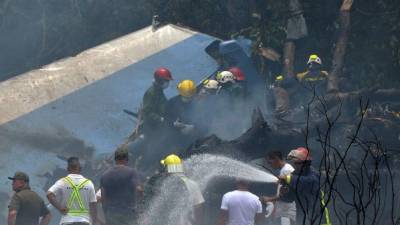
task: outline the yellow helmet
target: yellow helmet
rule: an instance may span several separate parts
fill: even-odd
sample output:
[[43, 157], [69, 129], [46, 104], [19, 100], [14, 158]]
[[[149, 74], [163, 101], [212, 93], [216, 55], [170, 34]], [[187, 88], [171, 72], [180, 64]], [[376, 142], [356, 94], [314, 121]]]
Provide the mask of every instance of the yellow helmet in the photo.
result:
[[312, 54], [311, 56], [310, 54], [307, 64], [309, 64], [313, 62], [318, 63], [316, 64], [322, 65], [322, 62], [318, 55], [314, 54]]
[[284, 79], [283, 75], [279, 75], [276, 77], [276, 81], [282, 81]]
[[195, 83], [191, 80], [184, 80], [180, 82], [177, 87], [180, 95], [184, 97], [192, 97], [196, 92], [196, 87]]
[[175, 155], [176, 154], [173, 154], [169, 155], [164, 159], [160, 161], [162, 165], [164, 165], [166, 168], [168, 173], [182, 173], [183, 171], [182, 161], [179, 156]]

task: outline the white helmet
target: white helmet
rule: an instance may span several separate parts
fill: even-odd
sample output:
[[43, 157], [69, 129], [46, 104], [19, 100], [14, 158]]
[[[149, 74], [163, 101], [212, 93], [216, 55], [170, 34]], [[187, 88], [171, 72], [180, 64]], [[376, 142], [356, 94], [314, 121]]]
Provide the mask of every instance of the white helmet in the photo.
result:
[[218, 81], [210, 79], [205, 79], [207, 80], [203, 81], [203, 87], [207, 89], [216, 89], [214, 90], [218, 89]]
[[219, 73], [218, 73], [216, 77], [216, 78], [218, 82], [223, 84], [226, 83], [230, 82], [234, 82], [235, 78], [234, 74], [229, 71], [223, 71]]

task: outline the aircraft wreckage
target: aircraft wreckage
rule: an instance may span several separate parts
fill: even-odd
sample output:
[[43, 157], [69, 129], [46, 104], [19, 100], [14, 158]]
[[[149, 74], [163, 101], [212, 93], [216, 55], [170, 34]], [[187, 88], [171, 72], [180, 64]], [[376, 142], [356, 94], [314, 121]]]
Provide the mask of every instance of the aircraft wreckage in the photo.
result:
[[[49, 183], [62, 175], [66, 157], [77, 155], [86, 161], [87, 170], [91, 171], [94, 175], [108, 165], [107, 159], [112, 152], [128, 140], [138, 122], [123, 110], [135, 112], [139, 110], [143, 94], [151, 84], [153, 70], [161, 65], [170, 69], [174, 75], [173, 87], [182, 79], [191, 79], [198, 83], [217, 72], [219, 66], [209, 53], [216, 50], [227, 60], [239, 65], [247, 75], [250, 89], [259, 91], [252, 96], [257, 96], [247, 117], [249, 121], [247, 129], [229, 140], [224, 140], [217, 134], [201, 138], [179, 152], [186, 157], [196, 153], [215, 153], [250, 160], [262, 157], [270, 150], [282, 148], [289, 148], [307, 144], [317, 146], [321, 143], [312, 129], [313, 125], [324, 128], [319, 120], [305, 120], [301, 123], [281, 124], [272, 119], [268, 113], [266, 87], [261, 77], [253, 66], [244, 44], [234, 40], [224, 42], [211, 36], [173, 25], [166, 25], [156, 30], [148, 27], [85, 51], [81, 53], [20, 75], [0, 83], [0, 143], [1, 147], [0, 158], [1, 176], [6, 177], [18, 170], [27, 171], [31, 178], [31, 186], [43, 195]], [[400, 149], [399, 121], [392, 122], [375, 116], [366, 121], [379, 135], [386, 133], [383, 137], [391, 149]], [[336, 139], [344, 138], [346, 131], [354, 130], [358, 123], [349, 123], [348, 118], [338, 122], [340, 127], [335, 135]], [[0, 202], [7, 203], [10, 184], [7, 183], [0, 188]], [[392, 91], [374, 90], [376, 98], [390, 96]], [[168, 98], [177, 94], [176, 88], [167, 88], [166, 93]], [[154, 162], [158, 162], [164, 155], [160, 155]], [[94, 158], [99, 159], [93, 163]]]

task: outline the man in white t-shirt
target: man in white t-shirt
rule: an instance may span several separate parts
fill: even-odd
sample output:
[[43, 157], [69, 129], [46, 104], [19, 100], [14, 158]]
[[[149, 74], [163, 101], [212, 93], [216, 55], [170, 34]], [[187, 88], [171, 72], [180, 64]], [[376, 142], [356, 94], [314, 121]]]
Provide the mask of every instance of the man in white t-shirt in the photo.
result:
[[[281, 193], [282, 185], [279, 184], [277, 188], [277, 193], [274, 197], [263, 196], [262, 199], [265, 203], [270, 202], [274, 202], [275, 210], [273, 215], [278, 221], [279, 219], [279, 224], [284, 225], [294, 225], [296, 220], [296, 206], [295, 202], [290, 199], [285, 197], [284, 193]], [[269, 165], [274, 169], [279, 170], [279, 177], [284, 176], [290, 175], [295, 169], [289, 164], [285, 162], [283, 158], [283, 154], [279, 151], [273, 151], [267, 155], [266, 159]]]
[[262, 205], [260, 201], [259, 202], [259, 197], [255, 195], [248, 191], [249, 183], [243, 180], [238, 179], [236, 180], [237, 186], [237, 190], [230, 192], [226, 193], [223, 197], [221, 207], [221, 211], [219, 221], [219, 225], [246, 225], [261, 224], [263, 219], [262, 209]]
[[93, 183], [88, 179], [82, 176], [80, 173], [81, 168], [79, 160], [77, 157], [70, 157], [68, 160], [68, 169], [69, 175], [60, 179], [48, 190], [47, 197], [49, 201], [62, 215], [60, 223], [62, 225], [68, 224], [69, 225], [85, 225], [96, 224], [97, 213], [96, 208], [96, 197]]

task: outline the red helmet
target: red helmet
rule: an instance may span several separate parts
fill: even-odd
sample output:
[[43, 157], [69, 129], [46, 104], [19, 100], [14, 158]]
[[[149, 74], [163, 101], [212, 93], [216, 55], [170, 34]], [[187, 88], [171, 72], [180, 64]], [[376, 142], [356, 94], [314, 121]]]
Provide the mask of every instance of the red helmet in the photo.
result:
[[243, 81], [245, 80], [245, 76], [241, 69], [237, 67], [233, 67], [228, 70], [234, 75], [236, 80], [239, 81]]
[[297, 149], [291, 150], [289, 154], [288, 155], [288, 159], [290, 160], [303, 162], [304, 161], [311, 161], [312, 159], [311, 154], [310, 156], [309, 150], [303, 147], [298, 147]]
[[171, 80], [173, 79], [170, 71], [166, 68], [160, 67], [162, 68], [158, 68], [154, 73], [154, 78], [157, 79], [167, 80]]

